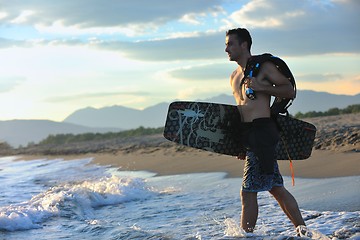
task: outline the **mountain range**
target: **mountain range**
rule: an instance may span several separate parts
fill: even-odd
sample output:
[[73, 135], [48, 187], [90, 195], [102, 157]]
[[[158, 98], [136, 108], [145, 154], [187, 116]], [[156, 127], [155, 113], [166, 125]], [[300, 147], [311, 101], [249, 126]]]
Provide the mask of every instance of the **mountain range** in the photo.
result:
[[[71, 114], [61, 122], [57, 122], [48, 120], [18, 120], [0, 121], [0, 139], [15, 147], [21, 145], [25, 146], [30, 143], [37, 143], [51, 134], [68, 133], [76, 134], [90, 132], [98, 132], [100, 133], [112, 131], [119, 131], [137, 128], [141, 126], [154, 128], [163, 126], [165, 122], [167, 110], [169, 103], [163, 102], [147, 108], [143, 110], [139, 110], [116, 105], [97, 109], [90, 107], [78, 110]], [[299, 90], [296, 98], [289, 110], [290, 114], [295, 114], [299, 112], [305, 113], [311, 111], [325, 111], [331, 108], [344, 108], [350, 105], [360, 103], [360, 94], [352, 96], [348, 95], [339, 95], [323, 92], [319, 92], [304, 90]], [[218, 96], [201, 100], [199, 99], [194, 101], [200, 101], [230, 104], [235, 104], [233, 96], [223, 94]]]
[[111, 128], [93, 128], [70, 123], [62, 122], [58, 122], [47, 120], [10, 120], [6, 121], [0, 121], [0, 140], [6, 142], [14, 147], [25, 146], [31, 143], [37, 143], [52, 134], [52, 135], [64, 133], [81, 134], [81, 133], [96, 132], [101, 133], [115, 131], [119, 131], [119, 129]]

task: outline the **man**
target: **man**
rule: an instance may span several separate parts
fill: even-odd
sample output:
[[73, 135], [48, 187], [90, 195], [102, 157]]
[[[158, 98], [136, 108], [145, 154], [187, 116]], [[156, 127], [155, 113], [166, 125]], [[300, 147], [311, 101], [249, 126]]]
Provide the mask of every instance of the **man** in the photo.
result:
[[[232, 74], [230, 78], [230, 82], [232, 89], [241, 117], [241, 134], [246, 151], [240, 154], [238, 158], [245, 160], [244, 175], [241, 192], [242, 206], [241, 227], [247, 232], [253, 232], [257, 221], [258, 213], [257, 193], [261, 191], [269, 191], [275, 198], [285, 213], [295, 226], [298, 236], [307, 231], [297, 203], [295, 199], [284, 187], [282, 178], [275, 157], [275, 148], [279, 138], [278, 131], [275, 123], [271, 117], [270, 104], [271, 96], [275, 96], [283, 98], [294, 98], [295, 91], [289, 80], [280, 72], [274, 64], [268, 61], [263, 63], [256, 77], [243, 76], [248, 61], [252, 56], [250, 51], [252, 43], [251, 37], [248, 31], [242, 28], [227, 31], [225, 40], [226, 46], [225, 52], [229, 55], [229, 60], [237, 62], [238, 67]], [[255, 99], [246, 95], [246, 88], [252, 89], [255, 95]]]

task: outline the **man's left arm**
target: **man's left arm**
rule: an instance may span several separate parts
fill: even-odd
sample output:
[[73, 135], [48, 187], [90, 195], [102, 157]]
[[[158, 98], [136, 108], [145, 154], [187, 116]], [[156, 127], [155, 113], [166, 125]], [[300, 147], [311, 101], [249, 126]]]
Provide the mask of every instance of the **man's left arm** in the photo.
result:
[[[274, 96], [284, 98], [293, 98], [295, 94], [294, 88], [288, 78], [283, 75], [273, 63], [269, 62], [262, 63], [262, 65], [258, 75], [257, 76], [255, 81], [252, 81], [252, 85], [251, 83], [250, 86], [255, 92], [262, 92]], [[265, 78], [270, 84], [266, 84], [262, 83]]]

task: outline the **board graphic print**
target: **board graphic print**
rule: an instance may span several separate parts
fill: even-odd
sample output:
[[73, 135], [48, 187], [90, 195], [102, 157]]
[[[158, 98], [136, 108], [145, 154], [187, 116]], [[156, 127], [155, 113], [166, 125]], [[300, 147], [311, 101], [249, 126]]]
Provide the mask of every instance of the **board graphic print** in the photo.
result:
[[[164, 137], [169, 140], [186, 146], [227, 155], [236, 156], [241, 152], [241, 146], [238, 138], [239, 132], [240, 115], [236, 106], [232, 105], [220, 104], [204, 102], [198, 102], [178, 101], [170, 104], [167, 115], [164, 131]], [[316, 127], [309, 123], [287, 116], [278, 115], [277, 121], [280, 131], [280, 141], [275, 152], [278, 160], [301, 160], [309, 158], [311, 154], [316, 132]]]

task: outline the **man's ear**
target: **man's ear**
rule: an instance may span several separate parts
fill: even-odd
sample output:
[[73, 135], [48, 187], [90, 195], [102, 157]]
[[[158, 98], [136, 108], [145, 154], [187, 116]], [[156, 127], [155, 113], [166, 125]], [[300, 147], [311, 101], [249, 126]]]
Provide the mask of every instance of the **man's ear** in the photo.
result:
[[242, 49], [248, 49], [248, 42], [247, 41], [243, 41], [240, 46], [241, 46]]

